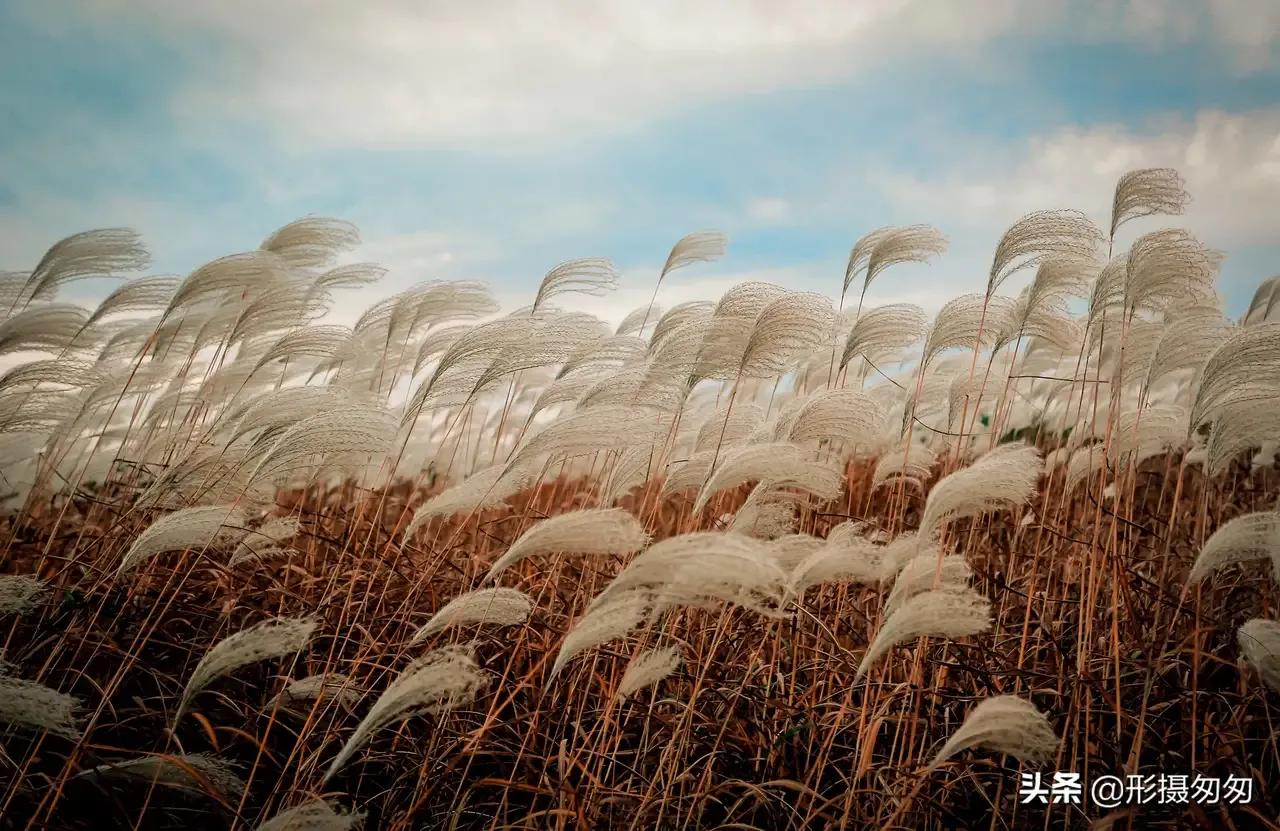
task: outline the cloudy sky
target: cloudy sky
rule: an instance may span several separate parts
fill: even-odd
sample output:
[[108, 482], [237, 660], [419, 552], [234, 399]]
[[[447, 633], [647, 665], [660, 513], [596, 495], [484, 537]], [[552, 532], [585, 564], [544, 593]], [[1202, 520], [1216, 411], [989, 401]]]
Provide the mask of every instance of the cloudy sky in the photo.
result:
[[[945, 298], [981, 287], [999, 233], [1022, 213], [1039, 208], [1079, 208], [1104, 223], [1115, 178], [1135, 166], [1172, 165], [1184, 173], [1195, 202], [1181, 223], [1227, 254], [1221, 285], [1232, 313], [1241, 311], [1257, 282], [1280, 271], [1280, 3], [1271, 0], [1080, 2], [992, 0], [785, 0], [598, 2], [302, 0], [0, 0], [0, 268], [29, 268], [48, 244], [69, 232], [128, 224], [146, 236], [159, 272], [183, 273], [216, 256], [256, 246], [274, 227], [308, 213], [355, 221], [366, 240], [359, 256], [389, 265], [386, 292], [432, 278], [485, 278], [510, 306], [527, 299], [549, 266], [575, 256], [609, 256], [626, 275], [621, 291], [589, 308], [615, 320], [646, 299], [670, 244], [687, 231], [718, 228], [731, 238], [726, 260], [679, 273], [663, 291], [662, 304], [715, 295], [739, 279], [765, 279], [796, 288], [836, 292], [849, 246], [878, 225], [928, 221], [951, 237], [951, 250], [939, 263], [891, 271], [873, 290], [872, 302], [909, 299], [935, 309]], [[1148, 220], [1125, 237], [1160, 226]]]

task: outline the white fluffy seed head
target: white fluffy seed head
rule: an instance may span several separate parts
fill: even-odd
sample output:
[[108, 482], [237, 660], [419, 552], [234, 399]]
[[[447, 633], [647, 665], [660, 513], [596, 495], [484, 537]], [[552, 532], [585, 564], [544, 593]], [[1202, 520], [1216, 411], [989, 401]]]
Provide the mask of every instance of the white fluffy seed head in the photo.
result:
[[444, 606], [413, 635], [409, 643], [413, 645], [436, 633], [455, 626], [517, 626], [527, 621], [532, 609], [532, 602], [528, 596], [518, 590], [507, 588], [490, 588], [476, 590], [456, 597]]
[[679, 647], [669, 646], [645, 651], [634, 658], [627, 668], [619, 684], [616, 695], [619, 699], [624, 700], [630, 697], [640, 690], [657, 684], [669, 676], [680, 666], [682, 659]]
[[322, 799], [314, 799], [290, 809], [282, 811], [269, 820], [258, 826], [257, 831], [350, 831], [361, 826], [365, 815], [361, 813], [348, 813], [334, 806]]
[[910, 560], [899, 572], [883, 609], [884, 616], [889, 617], [908, 599], [926, 590], [957, 590], [966, 587], [973, 573], [971, 568], [963, 556], [955, 554], [943, 556], [940, 550], [926, 550]]
[[1276, 575], [1280, 580], [1280, 512], [1264, 511], [1239, 516], [1220, 526], [1206, 541], [1190, 571], [1189, 580], [1194, 583], [1203, 579], [1220, 568], [1244, 562], [1270, 558]]
[[18, 678], [8, 673], [8, 665], [0, 660], [0, 722], [32, 730], [43, 731], [72, 740], [79, 740], [82, 731], [79, 715], [80, 706], [77, 699], [36, 682]]
[[1246, 622], [1238, 629], [1237, 640], [1244, 657], [1257, 672], [1264, 683], [1275, 691], [1280, 692], [1280, 621], [1258, 618]]
[[175, 724], [181, 717], [195, 696], [211, 682], [249, 664], [293, 654], [301, 650], [315, 631], [318, 622], [310, 618], [280, 618], [265, 621], [228, 636], [213, 646], [201, 660], [188, 680], [174, 718]]
[[143, 531], [126, 552], [117, 569], [118, 578], [162, 553], [188, 549], [200, 551], [206, 548], [224, 546], [240, 538], [245, 532], [243, 511], [232, 504], [185, 508], [163, 516]]
[[492, 580], [508, 568], [530, 556], [548, 553], [587, 554], [627, 554], [640, 550], [648, 541], [648, 535], [636, 517], [627, 511], [619, 508], [576, 510], [543, 520], [521, 535], [491, 567], [485, 579]]
[[1014, 507], [1029, 501], [1035, 492], [1041, 472], [1042, 462], [1038, 449], [1032, 446], [1002, 445], [982, 456], [971, 465], [940, 480], [930, 491], [920, 525], [920, 535], [929, 537], [943, 522]]
[[420, 714], [437, 715], [468, 704], [488, 685], [489, 675], [478, 666], [471, 651], [465, 647], [447, 647], [429, 653], [406, 667], [379, 697], [328, 768], [324, 778], [326, 782], [379, 730], [389, 725]]
[[9, 614], [24, 614], [34, 609], [48, 592], [48, 586], [44, 581], [33, 575], [0, 575], [0, 615]]
[[955, 638], [986, 632], [991, 626], [991, 608], [988, 600], [971, 588], [957, 590], [931, 590], [914, 595], [901, 604], [891, 617], [887, 618], [869, 647], [857, 671], [857, 677], [861, 678], [875, 661], [895, 645], [924, 636]]
[[962, 751], [973, 748], [982, 748], [1007, 754], [1030, 764], [1042, 764], [1052, 759], [1058, 750], [1059, 740], [1047, 718], [1030, 702], [1013, 695], [1002, 695], [986, 699], [975, 707], [934, 757], [929, 766], [930, 771]]
[[234, 765], [209, 754], [179, 754], [170, 756], [150, 755], [120, 762], [103, 764], [76, 775], [117, 779], [128, 779], [180, 790], [214, 794], [227, 800], [238, 800], [246, 787]]

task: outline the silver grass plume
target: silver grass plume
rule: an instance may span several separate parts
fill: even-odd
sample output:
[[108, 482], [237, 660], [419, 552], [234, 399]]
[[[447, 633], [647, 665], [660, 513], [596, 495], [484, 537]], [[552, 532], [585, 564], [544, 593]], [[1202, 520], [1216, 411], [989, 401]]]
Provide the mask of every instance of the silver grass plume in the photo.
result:
[[416, 631], [409, 641], [409, 645], [413, 645], [440, 631], [457, 626], [516, 626], [526, 622], [532, 610], [532, 602], [526, 594], [515, 589], [499, 587], [472, 591], [456, 597], [444, 606]]
[[76, 775], [117, 779], [130, 779], [158, 786], [200, 793], [212, 793], [224, 799], [239, 799], [245, 789], [245, 784], [232, 764], [209, 754], [180, 754], [176, 755], [150, 755], [119, 762], [102, 764]]
[[950, 300], [940, 309], [926, 335], [922, 366], [927, 367], [943, 350], [953, 348], [973, 348], [976, 344], [981, 348], [991, 347], [1005, 327], [1004, 322], [1013, 311], [1013, 301], [1006, 297], [977, 294], [966, 294]]
[[150, 264], [150, 256], [135, 231], [125, 228], [108, 228], [77, 233], [60, 240], [48, 249], [26, 280], [21, 292], [24, 303], [53, 297], [63, 285], [78, 279], [97, 276], [114, 276], [120, 273], [142, 270]]
[[333, 672], [326, 672], [308, 676], [292, 681], [281, 691], [273, 702], [273, 706], [292, 707], [306, 702], [334, 700], [345, 706], [350, 706], [359, 702], [363, 696], [363, 692], [353, 686], [347, 674]]
[[826, 543], [824, 539], [803, 533], [789, 533], [777, 537], [769, 541], [769, 552], [775, 563], [785, 572], [789, 573], [820, 549], [824, 547]]
[[271, 517], [256, 528], [247, 532], [239, 541], [229, 562], [229, 566], [238, 566], [246, 563], [262, 561], [285, 553], [286, 549], [281, 549], [281, 543], [297, 534], [300, 520], [296, 517]]
[[1030, 764], [1040, 764], [1051, 760], [1057, 752], [1060, 742], [1047, 718], [1030, 702], [1013, 695], [1000, 695], [983, 700], [966, 717], [960, 728], [955, 731], [934, 757], [929, 766], [930, 772], [963, 750], [980, 747], [1009, 755]]
[[648, 535], [637, 518], [627, 511], [619, 508], [577, 510], [542, 520], [520, 536], [492, 566], [485, 577], [486, 581], [493, 580], [506, 569], [530, 556], [547, 553], [588, 554], [628, 554], [640, 550], [648, 541]]
[[1266, 685], [1276, 692], [1280, 692], [1280, 622], [1261, 618], [1253, 618], [1238, 628], [1237, 641], [1244, 656]]
[[327, 783], [374, 734], [389, 725], [423, 714], [440, 714], [468, 704], [488, 685], [488, 674], [479, 667], [470, 651], [464, 647], [447, 647], [433, 651], [409, 664], [391, 683], [376, 701], [332, 762], [323, 779]]
[[721, 233], [714, 231], [703, 231], [689, 234], [680, 239], [672, 248], [663, 266], [658, 281], [659, 285], [671, 272], [695, 263], [712, 261], [724, 256], [727, 246], [727, 238]]
[[649, 350], [651, 354], [656, 353], [667, 339], [674, 333], [693, 321], [706, 321], [711, 317], [715, 309], [715, 304], [709, 301], [689, 301], [673, 307], [662, 315], [658, 320], [649, 341]]
[[[893, 226], [886, 226], [872, 230], [857, 240], [850, 251], [842, 284], [841, 301], [845, 298], [851, 286], [859, 274], [865, 271], [867, 263], [879, 240], [886, 234], [894, 230]], [[863, 293], [865, 294], [865, 280]]]
[[800, 597], [810, 587], [831, 582], [847, 582], [870, 585], [879, 584], [885, 577], [887, 572], [882, 549], [860, 534], [860, 525], [851, 521], [834, 527], [828, 534], [825, 544], [796, 565], [791, 571], [788, 582], [788, 593], [794, 597]]
[[324, 799], [314, 799], [283, 811], [257, 827], [257, 831], [350, 831], [361, 826], [364, 819], [364, 813], [348, 813], [336, 808]]
[[1119, 228], [1130, 220], [1159, 214], [1168, 215], [1182, 214], [1190, 200], [1181, 177], [1173, 168], [1145, 168], [1127, 172], [1118, 179], [1114, 194], [1110, 226], [1110, 236], [1113, 240]]
[[889, 450], [882, 454], [873, 470], [872, 487], [877, 488], [896, 478], [902, 478], [920, 488], [931, 473], [937, 459], [936, 453], [926, 445], [914, 441]]
[[830, 300], [824, 296], [811, 293], [796, 292], [781, 295], [763, 307], [752, 322], [733, 314], [717, 313], [703, 343], [695, 368], [696, 377], [729, 380], [743, 378], [773, 378], [793, 368], [801, 358], [819, 347], [828, 338], [833, 315]]
[[739, 605], [763, 615], [776, 616], [785, 596], [786, 574], [777, 563], [769, 543], [739, 534], [697, 532], [670, 538], [654, 544], [635, 558], [593, 600], [589, 608], [594, 610], [623, 595], [641, 591], [649, 597], [655, 611], [675, 606], [709, 607], [719, 603]]
[[676, 671], [682, 662], [682, 658], [679, 648], [675, 646], [670, 646], [647, 650], [636, 656], [628, 666], [619, 684], [616, 694], [620, 700], [625, 700], [642, 689], [656, 685]]
[[937, 229], [928, 225], [912, 225], [881, 229], [877, 234], [866, 261], [862, 290], [864, 294], [876, 277], [885, 269], [893, 265], [909, 262], [925, 263], [945, 252], [947, 248], [947, 238]]
[[841, 369], [858, 357], [877, 363], [885, 357], [909, 346], [917, 341], [923, 336], [928, 319], [923, 310], [914, 304], [890, 304], [872, 309], [861, 314], [851, 330], [845, 342], [840, 360]]
[[577, 293], [595, 296], [600, 296], [617, 288], [618, 274], [610, 260], [599, 258], [583, 258], [563, 262], [547, 272], [539, 286], [531, 308], [536, 313], [550, 298], [567, 293]]
[[1280, 388], [1280, 363], [1274, 359], [1280, 352], [1280, 323], [1263, 323], [1236, 329], [1212, 354], [1201, 371], [1191, 412], [1190, 426], [1193, 431], [1211, 417], [1215, 410], [1239, 388], [1246, 385], [1259, 384]]
[[435, 516], [449, 516], [465, 511], [473, 511], [505, 504], [505, 499], [522, 489], [532, 476], [524, 467], [497, 464], [476, 473], [459, 483], [432, 497], [415, 511], [403, 534], [403, 539], [409, 539], [417, 529]]
[[151, 276], [130, 281], [116, 288], [102, 300], [86, 322], [87, 327], [110, 315], [128, 311], [160, 310], [166, 307], [179, 285], [179, 278], [167, 276]]
[[1013, 273], [1028, 267], [1033, 267], [1050, 258], [1090, 260], [1095, 256], [1102, 237], [1101, 233], [1085, 215], [1077, 211], [1057, 210], [1035, 212], [1022, 217], [1006, 230], [996, 247], [988, 277], [986, 296], [990, 298]]
[[18, 678], [10, 674], [5, 663], [0, 660], [0, 722], [37, 731], [43, 731], [72, 740], [80, 740], [82, 732], [79, 715], [80, 704], [74, 697], [59, 692], [37, 682]]
[[287, 279], [289, 271], [286, 261], [268, 251], [255, 251], [230, 255], [214, 260], [194, 270], [182, 281], [162, 314], [166, 320], [178, 311], [203, 303], [219, 303], [230, 297], [239, 302], [242, 295], [254, 294]]
[[320, 292], [348, 289], [357, 289], [380, 281], [387, 274], [387, 269], [375, 263], [362, 262], [343, 265], [332, 268], [318, 275], [311, 283], [313, 290]]
[[968, 467], [944, 477], [930, 491], [920, 524], [921, 537], [929, 537], [943, 521], [976, 516], [998, 510], [1011, 508], [1029, 501], [1035, 493], [1042, 466], [1039, 450], [1032, 446], [1002, 445], [985, 454]]
[[305, 217], [283, 226], [267, 237], [260, 245], [260, 249], [277, 255], [294, 267], [308, 269], [322, 268], [331, 264], [341, 253], [358, 245], [360, 241], [358, 230], [351, 223], [336, 219], [321, 217]]
[[398, 420], [390, 413], [380, 407], [369, 405], [348, 405], [302, 419], [285, 430], [266, 452], [259, 456], [248, 478], [248, 487], [279, 483], [282, 477], [302, 472], [313, 478], [323, 470], [339, 470], [349, 474], [355, 473], [369, 463], [381, 463], [391, 451], [399, 426]]
[[576, 620], [563, 639], [550, 673], [550, 678], [557, 676], [567, 663], [578, 655], [609, 641], [624, 637], [644, 621], [651, 605], [651, 599], [642, 592], [624, 592], [599, 602], [592, 605], [584, 615]]
[[1124, 291], [1126, 308], [1131, 312], [1135, 309], [1162, 310], [1179, 301], [1193, 301], [1213, 296], [1213, 282], [1222, 256], [1209, 250], [1187, 231], [1179, 229], [1165, 229], [1144, 235], [1133, 242], [1127, 254]]
[[1272, 313], [1280, 296], [1280, 275], [1274, 275], [1260, 283], [1245, 314], [1241, 319], [1241, 325], [1251, 325], [1272, 320]]
[[731, 407], [726, 405], [719, 408], [699, 429], [694, 444], [694, 452], [713, 450], [718, 446], [727, 447], [740, 443], [748, 438], [764, 421], [765, 415], [763, 408], [753, 402], [740, 402]]
[[885, 416], [877, 401], [868, 394], [852, 389], [822, 390], [804, 401], [790, 423], [787, 438], [794, 443], [824, 440], [854, 445], [870, 445], [879, 437], [885, 425]]
[[1207, 443], [1203, 448], [1207, 475], [1220, 475], [1244, 451], [1280, 441], [1280, 425], [1274, 415], [1280, 404], [1280, 388], [1263, 385], [1241, 387], [1216, 406]]
[[280, 336], [264, 353], [255, 366], [255, 370], [279, 360], [307, 357], [322, 359], [331, 359], [350, 342], [352, 331], [345, 326], [331, 325], [306, 325]]
[[278, 618], [261, 622], [226, 637], [210, 648], [194, 669], [185, 687], [174, 717], [175, 724], [179, 721], [196, 695], [212, 682], [250, 664], [294, 654], [302, 650], [316, 629], [317, 621], [311, 618]]
[[1188, 578], [1193, 583], [1202, 580], [1214, 572], [1226, 566], [1267, 558], [1271, 559], [1276, 578], [1280, 581], [1280, 512], [1264, 511], [1239, 516], [1223, 524], [1206, 540], [1193, 565]]
[[810, 460], [797, 445], [786, 442], [742, 446], [724, 454], [701, 488], [693, 509], [695, 513], [702, 510], [712, 496], [720, 491], [753, 481], [777, 481], [784, 478], [803, 487], [811, 492], [831, 498], [838, 494], [842, 475], [831, 463]]
[[161, 553], [178, 550], [198, 550], [208, 547], [222, 546], [240, 538], [245, 533], [243, 512], [235, 505], [219, 505], [191, 507], [172, 512], [155, 521], [142, 532], [125, 553], [116, 572], [116, 577], [120, 578]]
[[0, 322], [0, 355], [21, 351], [60, 352], [75, 342], [88, 320], [88, 313], [81, 307], [70, 304], [44, 304], [30, 307]]
[[956, 554], [944, 555], [934, 546], [930, 546], [909, 561], [898, 574], [882, 611], [883, 616], [889, 617], [907, 600], [924, 591], [939, 589], [963, 589], [972, 577], [973, 571], [963, 556]]
[[633, 310], [625, 316], [615, 331], [615, 335], [642, 335], [641, 327], [646, 325], [649, 318], [658, 319], [663, 313], [662, 307], [654, 305], [655, 306], [642, 306]]
[[33, 575], [0, 575], [0, 615], [9, 614], [22, 615], [37, 607], [43, 598], [47, 595], [49, 588], [45, 581]]
[[619, 450], [635, 444], [655, 444], [667, 434], [671, 417], [657, 410], [640, 405], [602, 405], [577, 412], [551, 424], [535, 435], [529, 438], [516, 450], [507, 466], [516, 469], [545, 454], [553, 458], [578, 456], [613, 450]]
[[950, 639], [972, 635], [987, 631], [991, 626], [990, 601], [972, 589], [964, 588], [957, 590], [931, 590], [914, 595], [901, 604], [882, 624], [857, 670], [856, 677], [861, 678], [875, 661], [896, 645], [925, 636], [936, 636]]

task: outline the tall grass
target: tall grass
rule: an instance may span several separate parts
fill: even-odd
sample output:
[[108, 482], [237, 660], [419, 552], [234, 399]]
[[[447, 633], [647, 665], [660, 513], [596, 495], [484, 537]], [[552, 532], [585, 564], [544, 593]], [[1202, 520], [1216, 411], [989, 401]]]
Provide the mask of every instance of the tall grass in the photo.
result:
[[[347, 222], [310, 217], [273, 232], [259, 249], [214, 260], [181, 279], [135, 277], [90, 310], [57, 300], [63, 286], [82, 277], [128, 277], [149, 262], [136, 234], [111, 228], [58, 241], [32, 270], [0, 276], [0, 349], [13, 365], [0, 379], [0, 457], [6, 510], [0, 588], [0, 818], [11, 828], [717, 828], [1082, 828], [1096, 818], [1120, 827], [1275, 828], [1280, 802], [1275, 703], [1280, 554], [1275, 450], [1280, 439], [1280, 323], [1271, 322], [1275, 280], [1263, 282], [1243, 321], [1227, 319], [1216, 288], [1219, 258], [1185, 229], [1130, 230], [1180, 213], [1188, 199], [1177, 173], [1161, 168], [1121, 177], [1105, 234], [1077, 211], [1047, 210], [1018, 219], [997, 242], [985, 291], [948, 301], [933, 318], [911, 304], [874, 305], [898, 265], [942, 256], [946, 239], [929, 225], [880, 228], [861, 238], [827, 297], [749, 282], [713, 301], [658, 307], [665, 280], [725, 253], [724, 237], [705, 231], [678, 241], [655, 282], [653, 300], [616, 327], [555, 306], [574, 293], [607, 294], [618, 279], [607, 259], [572, 259], [549, 271], [527, 306], [505, 315], [479, 283], [426, 282], [373, 302], [351, 328], [324, 321], [339, 291], [376, 285], [382, 268], [344, 262], [359, 236]], [[1253, 778], [1254, 803], [1206, 805], [1179, 815], [1151, 804], [1104, 817], [1094, 806], [1021, 805], [1015, 792], [1020, 765], [1099, 774], [1196, 774]]]

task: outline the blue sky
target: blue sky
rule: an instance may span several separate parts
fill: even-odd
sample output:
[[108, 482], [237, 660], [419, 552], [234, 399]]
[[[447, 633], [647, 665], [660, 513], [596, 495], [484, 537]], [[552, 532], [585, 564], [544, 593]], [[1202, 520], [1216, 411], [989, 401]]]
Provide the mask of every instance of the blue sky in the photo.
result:
[[358, 255], [388, 264], [387, 292], [427, 278], [486, 278], [509, 306], [525, 300], [549, 266], [575, 256], [609, 256], [625, 273], [622, 290], [585, 307], [615, 320], [647, 299], [653, 276], [672, 242], [687, 231], [716, 227], [731, 238], [727, 259], [674, 277], [659, 302], [715, 296], [740, 279], [768, 279], [796, 288], [835, 292], [851, 242], [878, 225], [928, 221], [951, 237], [951, 251], [935, 265], [902, 268], [874, 288], [872, 302], [910, 300], [934, 309], [952, 295], [980, 288], [998, 234], [1022, 213], [1039, 208], [1080, 208], [1104, 222], [1115, 177], [1134, 166], [1171, 165], [1183, 171], [1195, 201], [1186, 217], [1136, 223], [1126, 236], [1181, 223], [1227, 254], [1221, 285], [1230, 310], [1239, 313], [1256, 283], [1280, 269], [1280, 4], [1267, 0], [1106, 2], [917, 2], [565, 3], [251, 2], [173, 3], [157, 0], [7, 0], [0, 10], [0, 268], [28, 268], [48, 244], [69, 232], [107, 225], [133, 225], [148, 239], [159, 272], [184, 273], [213, 257], [253, 247], [276, 226], [305, 214], [335, 215], [357, 223], [366, 242]]

